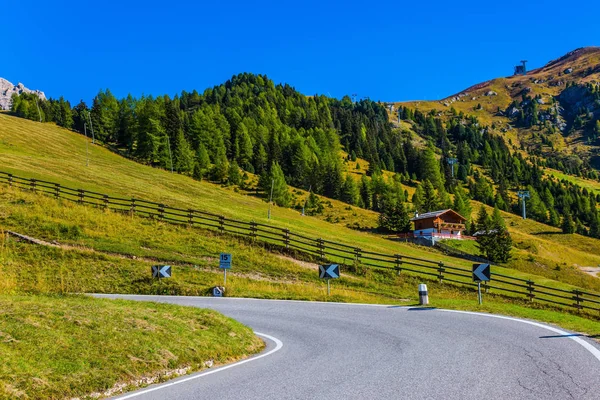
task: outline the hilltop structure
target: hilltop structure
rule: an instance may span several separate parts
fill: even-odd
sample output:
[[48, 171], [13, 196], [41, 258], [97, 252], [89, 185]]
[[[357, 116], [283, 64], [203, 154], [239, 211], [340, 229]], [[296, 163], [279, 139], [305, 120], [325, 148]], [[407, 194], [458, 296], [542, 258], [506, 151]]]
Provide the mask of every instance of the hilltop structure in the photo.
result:
[[519, 65], [515, 66], [514, 71], [514, 75], [526, 75], [527, 73], [526, 65], [527, 61], [528, 60], [521, 60], [522, 65]]

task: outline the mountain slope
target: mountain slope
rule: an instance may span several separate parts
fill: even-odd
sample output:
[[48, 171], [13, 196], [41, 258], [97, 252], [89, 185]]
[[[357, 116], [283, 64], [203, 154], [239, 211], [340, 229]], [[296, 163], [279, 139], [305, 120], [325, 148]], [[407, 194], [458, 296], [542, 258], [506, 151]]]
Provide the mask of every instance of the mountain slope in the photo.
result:
[[596, 154], [599, 150], [595, 123], [600, 117], [600, 106], [595, 96], [600, 80], [600, 47], [588, 47], [578, 49], [548, 63], [543, 67], [528, 71], [526, 75], [519, 75], [499, 78], [480, 83], [439, 101], [425, 102], [419, 101], [395, 104], [416, 108], [425, 112], [433, 111], [441, 115], [448, 114], [450, 109], [474, 116], [519, 148], [544, 157], [557, 165], [561, 162], [561, 169], [580, 174], [582, 167], [581, 163], [596, 165]]

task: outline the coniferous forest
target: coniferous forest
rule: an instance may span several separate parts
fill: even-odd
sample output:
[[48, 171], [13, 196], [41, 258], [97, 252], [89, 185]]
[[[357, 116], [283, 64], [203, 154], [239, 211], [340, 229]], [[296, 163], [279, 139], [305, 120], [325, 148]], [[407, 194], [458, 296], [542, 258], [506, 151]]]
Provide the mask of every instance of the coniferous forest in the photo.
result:
[[[361, 207], [381, 212], [380, 227], [390, 231], [406, 231], [410, 228], [409, 215], [415, 210], [422, 212], [451, 207], [467, 217], [472, 213], [470, 198], [502, 210], [521, 213], [516, 190], [529, 190], [530, 196], [527, 200], [528, 217], [563, 229], [567, 233], [576, 232], [600, 238], [600, 229], [596, 205], [600, 198], [570, 182], [553, 180], [544, 176], [542, 168], [549, 161], [510, 149], [504, 138], [483, 125], [474, 117], [455, 112], [451, 118], [442, 119], [431, 113], [400, 107], [393, 116], [411, 124], [412, 130], [428, 143], [419, 145], [409, 133], [393, 126], [384, 105], [367, 99], [354, 102], [347, 96], [339, 100], [320, 95], [305, 96], [286, 84], [276, 84], [265, 76], [243, 73], [202, 93], [185, 91], [173, 97], [165, 96], [117, 99], [108, 89], [99, 92], [89, 107], [83, 101], [73, 107], [62, 98], [36, 102], [34, 95], [23, 93], [13, 98], [12, 113], [20, 117], [51, 122], [81, 133], [94, 134], [95, 138], [126, 156], [156, 167], [168, 169], [200, 179], [239, 184], [245, 171], [259, 175], [259, 187], [266, 193], [273, 187], [273, 200], [281, 206], [290, 206], [290, 196], [285, 186], [290, 185]], [[354, 165], [358, 158], [370, 162], [367, 174], [358, 181], [344, 171]], [[402, 185], [417, 186], [410, 200]], [[453, 178], [449, 158], [457, 158]], [[382, 171], [393, 171], [395, 176], [386, 179]], [[469, 221], [472, 231], [482, 224]], [[319, 203], [312, 195], [308, 202]]]

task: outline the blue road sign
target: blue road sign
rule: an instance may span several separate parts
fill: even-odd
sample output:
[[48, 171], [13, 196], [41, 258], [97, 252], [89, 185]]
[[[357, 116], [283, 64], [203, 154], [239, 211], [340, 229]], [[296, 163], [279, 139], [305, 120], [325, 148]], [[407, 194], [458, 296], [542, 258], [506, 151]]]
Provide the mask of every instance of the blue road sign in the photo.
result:
[[170, 278], [171, 276], [171, 266], [167, 265], [159, 265], [155, 266], [152, 266], [152, 276], [155, 278]]
[[339, 270], [339, 265], [337, 264], [331, 264], [329, 265], [320, 265], [319, 268], [319, 274], [321, 279], [326, 279], [339, 278], [340, 275]]
[[220, 256], [220, 263], [219, 267], [222, 269], [231, 269], [232, 255], [228, 253], [221, 253]]
[[486, 281], [490, 281], [491, 275], [490, 264], [473, 264], [472, 272], [473, 274], [473, 281], [476, 282]]

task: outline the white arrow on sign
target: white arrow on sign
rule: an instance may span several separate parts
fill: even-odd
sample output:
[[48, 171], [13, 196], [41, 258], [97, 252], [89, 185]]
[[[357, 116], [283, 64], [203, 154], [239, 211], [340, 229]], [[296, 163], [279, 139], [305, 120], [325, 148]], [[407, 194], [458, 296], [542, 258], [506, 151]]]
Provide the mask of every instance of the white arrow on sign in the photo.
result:
[[161, 267], [159, 272], [162, 277], [170, 277], [171, 275], [171, 267], [167, 265]]
[[479, 264], [473, 271], [473, 276], [474, 280], [485, 281], [489, 281], [490, 279], [490, 264]]
[[165, 266], [152, 266], [152, 273], [154, 278], [167, 278], [171, 277], [171, 266], [167, 265], [163, 265]]
[[321, 279], [326, 278], [339, 278], [339, 268], [337, 264], [332, 264], [327, 266], [321, 265], [319, 266], [320, 272], [320, 277]]

